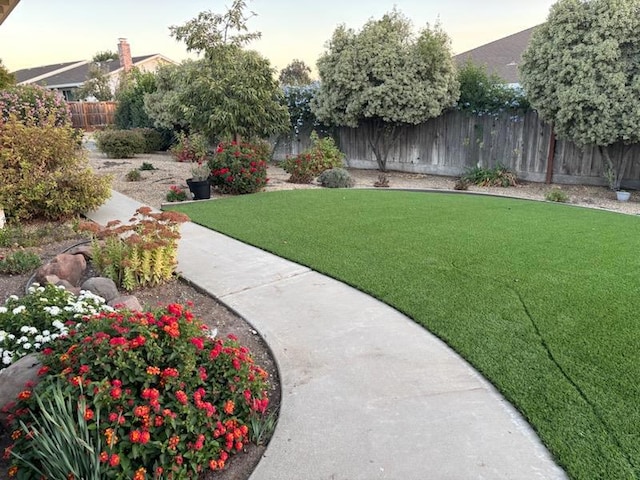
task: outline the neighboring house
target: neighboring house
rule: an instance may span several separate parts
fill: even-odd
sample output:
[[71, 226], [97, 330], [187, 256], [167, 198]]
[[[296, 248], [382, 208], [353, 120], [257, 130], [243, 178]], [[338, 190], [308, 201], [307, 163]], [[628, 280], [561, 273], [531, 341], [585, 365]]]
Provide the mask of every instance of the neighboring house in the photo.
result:
[[[18, 84], [38, 84], [52, 90], [60, 91], [66, 100], [74, 99], [73, 92], [81, 86], [87, 79], [92, 61], [87, 60], [70, 62], [24, 69], [14, 72]], [[122, 73], [130, 70], [135, 67], [144, 72], [154, 72], [160, 65], [177, 63], [160, 54], [155, 54], [132, 57], [130, 51], [130, 47], [126, 39], [119, 39], [118, 51], [119, 59], [100, 63], [110, 79], [111, 87], [115, 91]]]
[[0, 26], [15, 7], [18, 4], [20, 0], [0, 0]]
[[519, 69], [518, 69], [523, 53], [527, 47], [536, 26], [489, 43], [465, 52], [459, 54], [454, 57], [459, 66], [469, 59], [475, 64], [486, 67], [489, 73], [498, 75], [509, 84], [514, 85], [520, 85]]

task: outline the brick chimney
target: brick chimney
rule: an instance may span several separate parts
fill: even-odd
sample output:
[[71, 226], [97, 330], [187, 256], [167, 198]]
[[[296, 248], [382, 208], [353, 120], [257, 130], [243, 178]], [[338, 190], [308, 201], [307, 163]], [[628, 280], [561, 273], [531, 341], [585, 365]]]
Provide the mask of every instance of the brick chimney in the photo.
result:
[[129, 72], [133, 66], [130, 48], [130, 46], [126, 38], [119, 38], [118, 51], [120, 66], [123, 68], [124, 72]]

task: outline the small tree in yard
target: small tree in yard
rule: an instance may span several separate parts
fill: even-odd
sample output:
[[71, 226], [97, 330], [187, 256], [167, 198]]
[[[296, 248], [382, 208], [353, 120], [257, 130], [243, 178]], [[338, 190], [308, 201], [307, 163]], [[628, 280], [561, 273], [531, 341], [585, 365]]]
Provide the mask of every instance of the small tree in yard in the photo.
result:
[[[184, 124], [190, 130], [202, 132], [212, 139], [265, 137], [287, 130], [288, 114], [281, 100], [282, 94], [268, 60], [257, 53], [243, 48], [247, 42], [259, 37], [260, 33], [247, 33], [246, 21], [254, 14], [245, 15], [246, 1], [236, 0], [225, 14], [217, 14], [207, 11], [183, 25], [171, 27], [172, 36], [186, 44], [187, 50], [203, 54], [203, 59], [185, 64], [172, 72], [167, 71], [169, 82], [158, 82], [158, 89], [147, 102], [147, 112], [155, 118], [162, 116], [162, 123]], [[168, 115], [166, 109], [157, 107], [165, 103], [170, 107]]]
[[291, 63], [281, 70], [279, 77], [279, 81], [282, 86], [292, 85], [297, 86], [308, 85], [312, 83], [312, 79], [310, 78], [311, 68], [303, 61], [295, 58]]
[[16, 83], [15, 75], [9, 72], [7, 68], [3, 64], [2, 60], [0, 58], [0, 89], [8, 88]]
[[437, 25], [433, 28], [426, 27], [417, 36], [413, 35], [410, 21], [394, 9], [379, 20], [370, 20], [359, 33], [340, 25], [335, 31], [326, 51], [319, 60], [318, 67], [321, 80], [321, 87], [312, 104], [312, 109], [320, 121], [332, 125], [355, 127], [367, 123], [371, 125], [369, 143], [374, 153], [380, 170], [385, 172], [388, 153], [398, 140], [401, 126], [421, 123], [440, 115], [445, 108], [454, 106], [459, 94], [456, 72], [450, 51], [448, 36]]
[[610, 187], [617, 190], [631, 161], [631, 145], [640, 142], [640, 0], [561, 0], [552, 7], [546, 23], [537, 28], [523, 57], [521, 71], [524, 88], [531, 103], [545, 121], [553, 122], [558, 136], [569, 139], [580, 146], [597, 145], [607, 165], [605, 174], [610, 181]]

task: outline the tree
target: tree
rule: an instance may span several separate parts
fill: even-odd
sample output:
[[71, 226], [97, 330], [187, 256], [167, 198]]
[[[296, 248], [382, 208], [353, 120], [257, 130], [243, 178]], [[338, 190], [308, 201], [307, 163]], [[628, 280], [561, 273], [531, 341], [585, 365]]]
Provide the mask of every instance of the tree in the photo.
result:
[[397, 141], [403, 125], [418, 124], [441, 114], [444, 108], [453, 106], [459, 95], [458, 84], [449, 45], [449, 38], [437, 25], [433, 28], [426, 27], [417, 36], [413, 36], [411, 22], [395, 9], [378, 20], [370, 20], [358, 34], [342, 25], [335, 30], [327, 51], [319, 58], [318, 67], [321, 80], [321, 88], [312, 105], [315, 114], [322, 122], [342, 126], [356, 127], [366, 123], [371, 124], [369, 142], [381, 171], [386, 171], [386, 164], [389, 151]]
[[3, 64], [2, 60], [0, 58], [0, 89], [4, 89], [16, 84], [15, 74], [9, 72], [8, 70]]
[[124, 75], [121, 79], [115, 98], [118, 103], [115, 114], [115, 122], [117, 127], [123, 129], [146, 127], [153, 127], [153, 120], [150, 119], [144, 107], [144, 101], [145, 95], [155, 92], [157, 88], [155, 75], [150, 72], [142, 72], [135, 68]]
[[308, 85], [312, 83], [312, 80], [310, 76], [311, 68], [303, 61], [295, 58], [291, 63], [281, 70], [279, 77], [279, 82], [282, 86], [289, 85], [297, 86]]
[[109, 78], [101, 64], [95, 63], [91, 63], [89, 67], [87, 78], [81, 87], [80, 86], [74, 94], [75, 98], [82, 99], [93, 97], [99, 101], [108, 101], [113, 99], [113, 94]]
[[247, 33], [246, 21], [250, 16], [244, 14], [245, 1], [236, 0], [225, 14], [202, 12], [183, 26], [171, 27], [172, 36], [187, 43], [187, 49], [203, 55], [202, 59], [192, 62], [186, 62], [177, 69], [166, 71], [164, 81], [158, 82], [158, 89], [147, 101], [148, 111], [158, 124], [181, 124], [192, 130], [206, 134], [212, 140], [245, 137], [265, 137], [287, 130], [288, 112], [282, 104], [282, 93], [274, 77], [269, 61], [254, 51], [243, 49], [244, 44], [259, 37], [260, 33]]
[[92, 61], [94, 63], [102, 63], [114, 60], [118, 60], [119, 56], [117, 52], [106, 50], [108, 51], [102, 51], [98, 52], [93, 56]]
[[495, 74], [489, 74], [486, 67], [475, 64], [469, 58], [465, 63], [458, 68], [458, 79], [460, 86], [460, 97], [457, 104], [457, 110], [468, 111], [478, 114], [494, 114], [507, 109], [517, 109], [526, 110], [530, 106], [521, 89], [507, 85], [503, 79]]
[[553, 122], [556, 133], [580, 146], [597, 145], [607, 165], [605, 174], [610, 180], [610, 187], [618, 190], [631, 159], [631, 145], [640, 142], [640, 0], [560, 0], [551, 9], [546, 23], [537, 28], [523, 57], [521, 73], [524, 88], [532, 105], [546, 121]]

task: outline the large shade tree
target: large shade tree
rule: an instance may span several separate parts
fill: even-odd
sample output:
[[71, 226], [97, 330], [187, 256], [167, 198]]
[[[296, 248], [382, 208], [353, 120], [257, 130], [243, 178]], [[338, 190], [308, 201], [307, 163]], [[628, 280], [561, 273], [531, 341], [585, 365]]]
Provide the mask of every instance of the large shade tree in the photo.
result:
[[246, 1], [236, 0], [225, 14], [217, 14], [210, 11], [202, 12], [195, 18], [180, 26], [171, 27], [172, 34], [177, 40], [184, 41], [188, 50], [202, 55], [201, 59], [191, 62], [186, 62], [178, 68], [166, 69], [157, 83], [157, 91], [149, 96], [146, 102], [148, 112], [161, 126], [181, 125], [191, 130], [205, 133], [210, 139], [266, 137], [286, 130], [288, 126], [288, 111], [282, 104], [282, 93], [275, 78], [275, 72], [268, 60], [254, 51], [245, 49], [244, 45], [261, 34], [248, 32], [246, 22], [253, 14], [245, 14]]
[[454, 105], [459, 95], [458, 83], [450, 49], [450, 40], [437, 24], [433, 29], [428, 26], [415, 35], [410, 21], [395, 9], [380, 19], [367, 22], [359, 33], [340, 25], [334, 32], [326, 51], [319, 60], [317, 65], [321, 81], [321, 87], [312, 104], [315, 115], [324, 123], [342, 126], [356, 127], [368, 124], [369, 142], [381, 171], [385, 171], [388, 154], [398, 139], [402, 126], [421, 123], [442, 113], [443, 109]]
[[609, 178], [611, 188], [618, 189], [632, 158], [631, 145], [640, 142], [640, 0], [560, 0], [551, 9], [546, 23], [537, 28], [523, 57], [521, 72], [523, 86], [532, 105], [546, 121], [552, 122], [559, 137], [568, 139], [580, 146], [597, 145], [606, 163], [605, 175]]
[[16, 79], [14, 74], [9, 72], [7, 68], [3, 64], [2, 60], [0, 58], [0, 89], [8, 88], [16, 83]]

